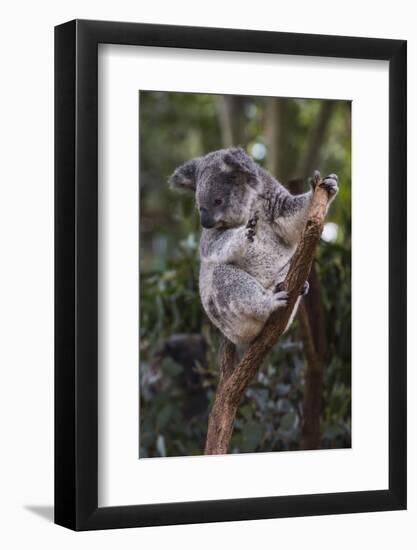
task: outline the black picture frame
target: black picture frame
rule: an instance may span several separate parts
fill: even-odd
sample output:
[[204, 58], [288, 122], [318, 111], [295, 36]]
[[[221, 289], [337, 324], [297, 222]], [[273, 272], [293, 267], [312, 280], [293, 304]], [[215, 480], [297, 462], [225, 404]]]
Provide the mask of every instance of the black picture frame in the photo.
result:
[[[55, 523], [76, 530], [85, 530], [332, 514], [406, 509], [406, 41], [212, 28], [204, 28], [96, 21], [74, 20], [55, 27]], [[98, 244], [98, 45], [103, 43], [314, 56], [382, 60], [389, 61], [389, 489], [329, 494], [315, 494], [98, 508], [98, 352], [97, 348], [98, 322], [97, 308]]]

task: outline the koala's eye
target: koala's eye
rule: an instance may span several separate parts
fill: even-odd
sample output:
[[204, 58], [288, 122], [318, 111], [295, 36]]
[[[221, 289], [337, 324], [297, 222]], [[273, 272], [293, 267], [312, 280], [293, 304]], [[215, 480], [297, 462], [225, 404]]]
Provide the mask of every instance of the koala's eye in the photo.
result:
[[218, 206], [222, 204], [222, 199], [215, 199], [214, 201], [214, 205]]

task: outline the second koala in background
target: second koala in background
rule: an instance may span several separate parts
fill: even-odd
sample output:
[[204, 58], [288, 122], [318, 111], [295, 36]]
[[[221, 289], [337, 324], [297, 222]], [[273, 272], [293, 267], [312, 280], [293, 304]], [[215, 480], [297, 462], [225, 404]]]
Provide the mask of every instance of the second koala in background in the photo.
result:
[[[199, 282], [200, 294], [203, 306], [212, 323], [231, 341], [237, 345], [248, 344], [259, 334], [269, 316], [274, 310], [287, 304], [287, 293], [280, 288], [288, 272], [291, 259], [301, 238], [313, 194], [312, 190], [304, 194], [294, 196], [265, 170], [256, 163], [240, 147], [216, 151], [189, 161], [177, 168], [169, 181], [173, 187], [195, 192], [197, 207], [203, 229], [200, 241], [200, 255], [201, 261]], [[332, 199], [336, 195], [338, 188], [337, 176], [333, 174], [324, 179], [324, 185]], [[297, 307], [298, 301], [291, 316], [292, 320]], [[304, 293], [309, 289], [306, 281]]]

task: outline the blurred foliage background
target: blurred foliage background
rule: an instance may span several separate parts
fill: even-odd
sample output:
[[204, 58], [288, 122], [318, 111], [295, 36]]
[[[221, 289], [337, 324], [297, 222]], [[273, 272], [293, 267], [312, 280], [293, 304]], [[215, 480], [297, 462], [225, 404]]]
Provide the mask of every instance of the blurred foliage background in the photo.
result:
[[[310, 281], [311, 291], [305, 302], [320, 369], [319, 377], [310, 388], [306, 382], [307, 363], [304, 352], [305, 345], [299, 317], [277, 344], [248, 390], [238, 412], [229, 452], [259, 452], [293, 450], [304, 448], [341, 448], [351, 446], [351, 148], [351, 104], [347, 101], [255, 97], [142, 91], [140, 95], [140, 379], [140, 457], [191, 455], [203, 454], [208, 415], [216, 387], [218, 335], [204, 314], [198, 295], [198, 245], [200, 229], [193, 196], [175, 193], [167, 186], [167, 179], [177, 166], [190, 159], [223, 147], [240, 145], [294, 193], [306, 191], [308, 178], [318, 168], [323, 176], [336, 171], [339, 177], [340, 191], [330, 209]], [[317, 435], [309, 434], [308, 417], [316, 415]], [[307, 392], [315, 393], [316, 413], [312, 407]]]

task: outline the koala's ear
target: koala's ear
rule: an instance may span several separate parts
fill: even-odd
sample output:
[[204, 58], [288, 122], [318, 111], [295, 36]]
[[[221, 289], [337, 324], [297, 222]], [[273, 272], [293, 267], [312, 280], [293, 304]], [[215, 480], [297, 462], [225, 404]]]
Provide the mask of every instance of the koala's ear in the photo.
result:
[[169, 184], [172, 188], [191, 191], [195, 193], [196, 187], [196, 172], [198, 163], [198, 159], [194, 159], [185, 163], [176, 169], [169, 179]]
[[240, 147], [231, 148], [226, 151], [223, 157], [223, 160], [226, 166], [231, 170], [235, 170], [242, 173], [246, 174], [248, 176], [248, 183], [251, 185], [255, 184], [257, 177], [257, 165], [249, 155]]

